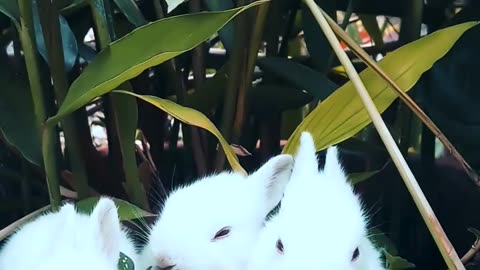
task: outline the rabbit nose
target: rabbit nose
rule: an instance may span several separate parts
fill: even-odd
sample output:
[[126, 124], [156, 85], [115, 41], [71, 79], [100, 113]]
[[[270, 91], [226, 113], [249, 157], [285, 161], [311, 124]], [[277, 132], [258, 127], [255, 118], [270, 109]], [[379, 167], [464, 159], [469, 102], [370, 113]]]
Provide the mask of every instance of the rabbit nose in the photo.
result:
[[161, 258], [158, 263], [157, 269], [160, 270], [172, 270], [176, 265], [172, 263], [171, 258], [169, 257], [161, 257]]

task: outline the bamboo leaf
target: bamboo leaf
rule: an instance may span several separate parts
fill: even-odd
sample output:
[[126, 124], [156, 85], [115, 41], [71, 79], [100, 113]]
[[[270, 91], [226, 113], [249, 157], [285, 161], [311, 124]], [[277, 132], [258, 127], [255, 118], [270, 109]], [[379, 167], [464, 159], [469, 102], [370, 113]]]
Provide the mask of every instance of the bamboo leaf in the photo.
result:
[[137, 205], [146, 208], [148, 204], [145, 193], [142, 188], [138, 173], [137, 166], [134, 144], [135, 140], [135, 135], [137, 126], [138, 114], [137, 104], [135, 99], [129, 96], [116, 94], [111, 97], [114, 105], [116, 108], [114, 115], [116, 119], [117, 126], [116, 126], [121, 146], [120, 148], [122, 156], [123, 170], [125, 174], [127, 189], [127, 193], [131, 201]]
[[114, 0], [117, 5], [119, 8], [130, 22], [137, 27], [139, 27], [148, 23], [148, 22], [140, 11], [134, 0]]
[[[59, 20], [61, 34], [61, 38], [63, 50], [64, 63], [66, 71], [68, 72], [72, 69], [76, 62], [78, 54], [78, 46], [76, 38], [67, 21], [64, 17], [60, 15]], [[42, 30], [42, 27], [36, 2], [38, 0], [33, 0], [32, 6], [33, 18], [35, 34], [38, 50], [39, 52], [45, 60], [45, 61], [49, 62], [46, 46]]]
[[143, 100], [170, 114], [173, 117], [187, 124], [203, 128], [207, 130], [217, 137], [221, 145], [232, 168], [236, 171], [246, 174], [245, 170], [241, 166], [238, 161], [238, 159], [233, 150], [212, 122], [203, 114], [193, 109], [179, 105], [171, 101], [154, 96], [148, 95], [139, 95], [128, 91], [120, 90], [115, 90], [114, 93], [120, 93], [134, 96]]
[[63, 117], [84, 105], [96, 97], [107, 93], [125, 81], [138, 75], [147, 68], [160, 64], [174, 57], [192, 49], [210, 37], [236, 16], [242, 12], [252, 7], [268, 2], [267, 0], [261, 0], [242, 7], [220, 12], [203, 12], [166, 18], [146, 25], [136, 29], [129, 34], [112, 43], [98, 54], [95, 58], [72, 84], [66, 97], [57, 114], [48, 120], [49, 124], [56, 123]]
[[412, 263], [401, 257], [392, 255], [387, 251], [383, 249], [383, 253], [384, 253], [387, 266], [387, 269], [392, 270], [400, 270], [413, 268], [417, 267]]
[[0, 132], [7, 143], [14, 148], [28, 161], [38, 166], [43, 166], [43, 162], [40, 144], [40, 133], [37, 127], [33, 102], [27, 78], [19, 74], [15, 74], [9, 67], [8, 61], [2, 58], [0, 61], [0, 82], [2, 86], [0, 93]]
[[13, 22], [18, 31], [19, 29], [20, 31], [20, 16], [17, 1], [13, 0], [4, 0], [0, 1], [0, 12], [1, 12], [10, 18]]
[[380, 169], [381, 170], [367, 171], [369, 172], [351, 173], [348, 176], [348, 177], [352, 185], [355, 185], [363, 181], [368, 179], [376, 174], [382, 170]]
[[[371, 120], [355, 90], [353, 84], [349, 81], [337, 90], [314, 109], [302, 122], [291, 136], [282, 153], [293, 153], [297, 146], [299, 137], [302, 131], [308, 131], [312, 133], [318, 150], [324, 149], [330, 145], [336, 144], [349, 138], [369, 124]], [[423, 73], [448, 52], [461, 35], [466, 31], [477, 24], [471, 22], [457, 25], [437, 31], [422, 38], [399, 48], [385, 56], [377, 65], [405, 91], [410, 90], [418, 80]], [[379, 112], [383, 112], [398, 96], [390, 87], [388, 83], [369, 67], [360, 73], [360, 77], [368, 90]]]
[[[67, 71], [70, 71], [74, 65], [76, 61], [78, 53], [78, 48], [77, 43], [75, 37], [66, 20], [63, 16], [59, 17], [60, 22], [62, 37], [62, 41], [64, 52], [64, 60]], [[13, 0], [2, 0], [0, 3], [0, 11], [9, 17], [12, 21], [19, 32], [22, 31], [20, 23], [20, 18], [18, 6], [17, 2]], [[36, 4], [36, 1], [33, 1], [33, 9], [32, 7], [34, 21], [35, 37], [37, 44], [38, 49], [43, 58], [48, 62], [48, 59], [41, 27], [38, 11]]]
[[325, 76], [325, 75], [308, 67], [289, 59], [280, 57], [267, 57], [265, 58], [261, 58], [257, 60], [259, 66], [266, 71], [267, 71], [288, 82], [294, 86], [305, 90], [318, 99], [323, 100], [339, 87]]
[[[219, 32], [219, 37], [224, 47], [228, 53], [231, 53], [233, 48], [234, 28], [234, 26], [232, 22], [228, 22]], [[232, 0], [206, 0], [205, 3], [209, 11], [219, 11], [231, 9], [235, 7], [235, 6]]]

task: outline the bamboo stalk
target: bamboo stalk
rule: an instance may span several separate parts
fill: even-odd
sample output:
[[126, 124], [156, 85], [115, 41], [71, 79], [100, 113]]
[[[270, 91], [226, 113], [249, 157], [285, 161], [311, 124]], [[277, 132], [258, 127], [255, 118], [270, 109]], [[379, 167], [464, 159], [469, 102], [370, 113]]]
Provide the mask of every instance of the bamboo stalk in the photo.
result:
[[[47, 51], [49, 65], [53, 83], [55, 95], [58, 104], [62, 104], [68, 91], [68, 84], [64, 62], [64, 53], [62, 45], [62, 39], [60, 29], [59, 14], [54, 4], [48, 1], [37, 1], [39, 12], [40, 21]], [[81, 149], [80, 140], [78, 132], [78, 127], [74, 117], [71, 115], [62, 121], [63, 129], [65, 133], [65, 141], [68, 151], [73, 173], [75, 176], [75, 187], [80, 199], [88, 197], [89, 189], [88, 184], [88, 180], [85, 161]]]
[[[44, 122], [47, 118], [46, 99], [43, 92], [39, 69], [38, 68], [37, 47], [35, 38], [31, 0], [18, 0], [20, 19], [21, 26], [18, 30], [20, 34], [20, 39], [24, 53], [26, 65], [34, 108], [37, 126], [41, 135], [49, 137], [42, 138], [42, 150], [51, 156], [55, 154], [59, 143], [58, 133], [55, 132], [55, 127], [45, 127], [50, 132], [43, 132]], [[57, 210], [60, 202], [60, 198], [59, 181], [60, 177], [59, 172], [59, 165], [58, 161], [55, 157], [49, 158], [44, 155], [43, 160], [47, 181], [48, 192], [52, 209]], [[48, 142], [48, 145], [43, 145], [45, 141]]]
[[346, 71], [366, 108], [369, 115], [388, 151], [415, 203], [419, 211], [435, 241], [449, 269], [465, 269], [456, 252], [445, 233], [420, 187], [394, 140], [387, 127], [376, 108], [374, 103], [350, 60], [345, 52], [341, 47], [339, 42], [320, 9], [313, 0], [304, 0], [322, 29]]
[[[136, 205], [144, 209], [149, 209], [146, 195], [141, 186], [137, 169], [135, 164], [130, 164], [129, 162], [135, 161], [135, 152], [134, 141], [123, 143], [119, 136], [118, 130], [121, 123], [119, 117], [122, 109], [121, 102], [122, 97], [110, 94], [106, 95], [107, 108], [106, 112], [109, 116], [110, 121], [107, 130], [110, 151], [109, 158], [115, 159], [115, 165], [119, 163], [122, 167], [123, 177], [125, 177], [128, 197]], [[90, 6], [96, 30], [96, 40], [100, 43], [98, 50], [105, 48], [111, 41], [116, 39], [115, 32], [113, 26], [112, 10], [110, 6], [110, 2], [105, 0], [88, 0]], [[128, 80], [118, 87], [133, 92], [133, 88]], [[115, 153], [120, 156], [115, 156], [111, 153]]]

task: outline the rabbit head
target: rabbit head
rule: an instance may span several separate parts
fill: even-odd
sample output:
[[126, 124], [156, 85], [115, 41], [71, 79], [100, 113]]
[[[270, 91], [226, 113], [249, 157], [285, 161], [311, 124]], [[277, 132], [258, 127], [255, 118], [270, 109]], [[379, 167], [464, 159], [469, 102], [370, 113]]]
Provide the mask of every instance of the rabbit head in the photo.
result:
[[167, 197], [158, 219], [152, 226], [147, 244], [141, 254], [141, 270], [151, 267], [155, 269], [188, 270], [192, 269], [219, 270], [227, 270], [244, 269], [249, 257], [251, 250], [269, 212], [278, 204], [282, 197], [284, 189], [291, 175], [293, 164], [293, 157], [289, 155], [278, 155], [268, 161], [256, 171], [247, 176], [232, 172], [223, 172], [200, 179], [189, 185], [180, 187], [174, 191]]
[[121, 227], [114, 202], [108, 198], [101, 198], [90, 215], [78, 214], [73, 204], [64, 204], [59, 211], [46, 214], [20, 228], [9, 240], [0, 255], [0, 269], [23, 270], [35, 269], [46, 270], [58, 270], [62, 269], [81, 270], [85, 269], [100, 270], [118, 270], [118, 265], [120, 250], [135, 261], [135, 248]]
[[287, 187], [278, 213], [268, 221], [260, 236], [254, 249], [247, 270], [254, 270], [270, 269], [275, 270], [300, 269], [357, 270], [378, 270], [383, 269], [379, 253], [367, 237], [367, 220], [358, 197], [349, 183], [337, 156], [337, 147], [330, 147], [327, 151], [324, 169], [319, 172], [314, 142], [310, 134], [305, 132], [301, 136], [299, 148], [295, 157], [295, 163], [291, 178]]

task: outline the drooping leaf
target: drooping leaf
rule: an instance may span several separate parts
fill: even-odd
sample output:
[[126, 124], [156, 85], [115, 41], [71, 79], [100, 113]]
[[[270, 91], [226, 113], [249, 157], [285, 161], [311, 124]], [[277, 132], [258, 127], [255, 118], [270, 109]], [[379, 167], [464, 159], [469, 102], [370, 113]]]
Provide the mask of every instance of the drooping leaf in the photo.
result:
[[193, 48], [210, 37], [236, 16], [247, 9], [268, 2], [265, 0], [261, 0], [242, 7], [220, 12], [203, 12], [166, 18], [146, 25], [136, 29], [129, 34], [112, 43], [98, 54], [92, 62], [72, 84], [64, 101], [57, 114], [48, 120], [49, 124], [57, 122], [60, 118], [84, 105], [96, 97], [107, 93], [125, 81], [135, 77], [148, 68], [162, 63]]
[[114, 0], [117, 5], [126, 17], [135, 27], [139, 27], [148, 23], [148, 22], [140, 11], [134, 0]]
[[251, 88], [248, 95], [248, 102], [250, 111], [258, 113], [273, 112], [280, 112], [301, 107], [312, 101], [313, 97], [306, 92], [295, 88], [278, 85], [266, 84], [264, 85], [259, 85]]
[[0, 83], [2, 86], [0, 93], [0, 130], [2, 136], [9, 145], [13, 147], [28, 161], [38, 166], [42, 166], [43, 164], [40, 141], [40, 133], [37, 126], [34, 110], [34, 107], [29, 85], [27, 78], [19, 74], [15, 74], [5, 59], [0, 59]]
[[[350, 80], [337, 90], [314, 109], [297, 128], [289, 139], [287, 144], [283, 150], [284, 153], [292, 153], [297, 145], [301, 131], [310, 131], [314, 138], [317, 150], [321, 150], [331, 145], [336, 144], [352, 136], [369, 124], [371, 120]], [[379, 63], [383, 71], [405, 91], [410, 90], [424, 72], [430, 68], [437, 60], [444, 56], [463, 33], [478, 23], [465, 23], [437, 31], [404, 46], [386, 55]], [[379, 112], [383, 112], [398, 96], [389, 88], [388, 84], [369, 67], [360, 73], [360, 77], [365, 85]]]
[[289, 59], [280, 57], [267, 57], [265, 58], [259, 58], [257, 61], [259, 66], [266, 71], [267, 71], [286, 81], [294, 86], [305, 90], [318, 99], [322, 100], [329, 96], [338, 86], [321, 73], [301, 64]]
[[[120, 220], [123, 221], [128, 220], [132, 220], [147, 217], [155, 217], [156, 215], [143, 210], [132, 204], [126, 201], [115, 198], [111, 198], [114, 202], [118, 209], [118, 215]], [[77, 202], [76, 203], [76, 207], [78, 212], [89, 214], [92, 212], [99, 200], [99, 197], [90, 197]]]
[[179, 105], [171, 101], [154, 96], [148, 95], [139, 95], [131, 92], [120, 90], [115, 90], [114, 93], [120, 93], [134, 96], [153, 105], [169, 114], [173, 117], [187, 124], [203, 128], [215, 135], [219, 141], [232, 168], [236, 171], [246, 174], [245, 170], [241, 166], [238, 161], [238, 159], [233, 150], [212, 122], [203, 114], [193, 109]]

